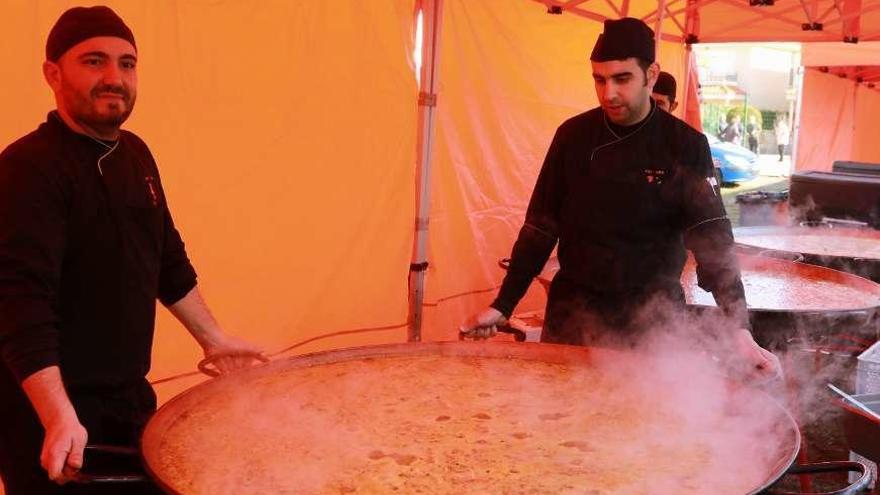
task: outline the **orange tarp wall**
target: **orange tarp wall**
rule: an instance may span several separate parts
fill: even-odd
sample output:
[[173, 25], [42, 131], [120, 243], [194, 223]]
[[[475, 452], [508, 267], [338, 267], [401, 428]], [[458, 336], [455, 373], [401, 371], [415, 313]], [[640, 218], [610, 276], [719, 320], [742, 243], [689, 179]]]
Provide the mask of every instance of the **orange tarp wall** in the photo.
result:
[[796, 162], [796, 170], [831, 170], [834, 160], [847, 160], [880, 163], [880, 142], [876, 139], [877, 117], [880, 113], [880, 91], [868, 88], [853, 81], [820, 71], [815, 68], [806, 68], [804, 76], [802, 107]]
[[833, 160], [851, 159], [855, 105], [855, 85], [850, 81], [826, 74], [808, 68], [804, 74], [802, 104], [795, 170], [831, 170]]
[[[819, 67], [880, 66], [880, 42], [869, 41], [852, 44], [838, 42], [814, 43], [804, 43], [802, 51], [802, 62], [805, 67], [801, 116], [796, 164], [796, 170], [831, 170], [833, 161], [846, 160], [880, 163], [880, 140], [876, 139], [877, 127], [877, 117], [880, 113], [880, 90], [836, 75], [820, 72]], [[863, 29], [869, 27], [863, 23]]]

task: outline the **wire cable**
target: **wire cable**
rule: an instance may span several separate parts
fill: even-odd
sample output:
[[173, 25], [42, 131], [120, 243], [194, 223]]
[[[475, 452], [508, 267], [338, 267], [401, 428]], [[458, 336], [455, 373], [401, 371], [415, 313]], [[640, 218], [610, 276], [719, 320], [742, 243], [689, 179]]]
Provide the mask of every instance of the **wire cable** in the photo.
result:
[[[268, 357], [275, 357], [312, 342], [328, 338], [345, 335], [392, 330], [406, 327], [407, 323], [392, 325], [380, 327], [365, 328], [333, 332], [312, 337], [298, 342], [279, 351], [269, 354]], [[155, 380], [150, 382], [151, 385], [156, 385], [192, 376], [202, 375], [201, 371], [191, 371]]]
[[[377, 327], [372, 327], [340, 331], [323, 334], [300, 341], [292, 345], [275, 352], [267, 355], [267, 357], [275, 357], [293, 350], [313, 342], [329, 338], [347, 335], [394, 330], [408, 327], [408, 322], [399, 324]], [[500, 285], [488, 288], [473, 290], [444, 297], [439, 299], [435, 302], [427, 303], [423, 303], [423, 307], [436, 307], [445, 302], [462, 297], [490, 292], [499, 289]], [[191, 371], [155, 380], [150, 382], [151, 385], [157, 385], [184, 378], [201, 375], [203, 374], [199, 371]]]

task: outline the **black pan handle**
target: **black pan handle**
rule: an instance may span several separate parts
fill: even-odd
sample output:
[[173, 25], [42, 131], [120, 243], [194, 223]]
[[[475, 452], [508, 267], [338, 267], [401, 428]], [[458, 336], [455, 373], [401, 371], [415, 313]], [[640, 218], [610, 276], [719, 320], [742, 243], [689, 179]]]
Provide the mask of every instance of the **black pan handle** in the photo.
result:
[[199, 371], [211, 377], [216, 377], [222, 374], [219, 369], [216, 368], [215, 361], [222, 358], [229, 357], [248, 357], [265, 363], [269, 361], [269, 359], [261, 353], [244, 351], [239, 351], [237, 352], [221, 353], [210, 356], [203, 359], [198, 363], [198, 367]]
[[102, 475], [86, 473], [81, 471], [74, 475], [71, 481], [80, 484], [93, 484], [98, 483], [102, 484], [131, 483], [145, 483], [149, 481], [145, 475], [141, 474], [128, 474]]
[[[833, 472], [849, 472], [854, 471], [862, 473], [860, 478], [846, 488], [830, 492], [815, 492], [819, 495], [857, 495], [864, 492], [872, 480], [871, 472], [867, 466], [863, 463], [855, 461], [834, 461], [792, 466], [786, 473], [795, 475], [800, 474], [811, 474]], [[799, 495], [800, 492], [795, 492], [777, 491], [769, 489], [761, 493], [764, 495]]]
[[500, 267], [505, 270], [508, 270], [510, 266], [511, 259], [509, 258], [503, 258], [498, 261], [499, 268]]
[[[86, 471], [80, 470], [73, 477], [72, 481], [76, 483], [85, 484], [91, 484], [98, 483], [102, 484], [113, 483], [144, 483], [150, 480], [144, 473], [120, 473], [107, 475], [92, 473]], [[139, 459], [140, 454], [137, 448], [131, 447], [100, 444], [87, 444], [84, 449], [85, 453], [93, 452], [124, 457], [131, 457]]]
[[[522, 330], [521, 330], [509, 325], [501, 325], [496, 327], [498, 332], [512, 334], [516, 342], [525, 342], [526, 338], [526, 333]], [[459, 340], [463, 340], [473, 338], [473, 330], [469, 331], [465, 331], [459, 330], [458, 337], [459, 335]]]

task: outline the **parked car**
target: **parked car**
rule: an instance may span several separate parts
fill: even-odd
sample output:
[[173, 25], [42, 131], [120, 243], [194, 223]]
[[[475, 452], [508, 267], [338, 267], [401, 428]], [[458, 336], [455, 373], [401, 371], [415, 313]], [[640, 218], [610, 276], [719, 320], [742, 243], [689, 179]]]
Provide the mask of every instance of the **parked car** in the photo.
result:
[[759, 171], [758, 156], [747, 149], [733, 143], [720, 141], [717, 137], [710, 134], [706, 134], [709, 143], [712, 159], [716, 169], [716, 175], [720, 184], [748, 181], [755, 178]]

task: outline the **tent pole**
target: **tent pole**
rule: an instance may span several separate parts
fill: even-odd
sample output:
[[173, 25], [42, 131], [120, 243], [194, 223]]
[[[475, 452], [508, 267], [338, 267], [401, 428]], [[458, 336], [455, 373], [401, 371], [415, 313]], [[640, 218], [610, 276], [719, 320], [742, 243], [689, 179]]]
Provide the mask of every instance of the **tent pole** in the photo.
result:
[[662, 27], [666, 9], [666, 0], [658, 0], [657, 15], [654, 28], [655, 36], [655, 58], [659, 64], [660, 56], [660, 45], [662, 37]]
[[855, 17], [846, 18], [848, 19], [842, 22], [842, 27], [844, 41], [856, 41], [859, 39], [861, 32], [861, 22], [862, 0], [843, 0], [843, 8], [841, 12], [841, 17], [856, 13], [860, 14]]
[[[692, 103], [696, 103], [700, 107], [698, 101], [692, 102], [690, 96], [690, 90], [693, 80], [697, 78], [695, 56], [692, 43], [698, 39], [699, 29], [699, 12], [689, 7], [698, 4], [698, 0], [687, 0], [687, 8], [685, 16], [685, 31], [683, 35], [686, 44], [685, 73], [684, 90], [682, 96], [682, 107], [681, 114], [683, 119], [697, 129], [702, 130], [701, 119], [696, 122], [688, 122], [689, 114], [692, 110], [690, 107]], [[700, 112], [698, 107], [697, 114], [699, 116]], [[693, 125], [699, 122], [699, 126]], [[697, 80], [697, 88], [699, 84]]]
[[681, 103], [681, 112], [682, 120], [686, 121], [689, 102], [688, 94], [691, 76], [690, 65], [690, 58], [692, 55], [692, 46], [690, 43], [686, 43], [685, 50], [684, 81], [682, 95], [680, 99]]
[[416, 4], [421, 6], [423, 21], [422, 63], [420, 77], [417, 148], [416, 167], [416, 196], [417, 206], [412, 254], [409, 274], [408, 317], [408, 342], [421, 342], [421, 331], [425, 281], [425, 274], [428, 267], [427, 256], [427, 247], [430, 203], [431, 165], [434, 123], [434, 113], [437, 102], [436, 87], [442, 14], [443, 0], [421, 0]]
[[803, 86], [805, 74], [805, 68], [799, 64], [795, 71], [796, 96], [793, 111], [790, 105], [788, 120], [791, 131], [790, 142], [790, 163], [788, 171], [789, 175], [798, 169], [797, 164], [801, 114], [802, 110], [803, 90]]

